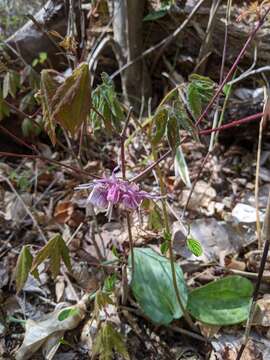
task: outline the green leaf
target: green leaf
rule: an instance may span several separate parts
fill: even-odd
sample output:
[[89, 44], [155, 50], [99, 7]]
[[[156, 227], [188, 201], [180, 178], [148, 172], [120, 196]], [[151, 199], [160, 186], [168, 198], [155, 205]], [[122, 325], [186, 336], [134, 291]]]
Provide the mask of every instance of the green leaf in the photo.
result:
[[58, 319], [59, 321], [63, 321], [67, 319], [68, 317], [75, 316], [80, 314], [80, 311], [78, 307], [70, 307], [68, 308], [67, 308], [61, 311], [58, 315]]
[[103, 122], [106, 131], [111, 134], [113, 129], [120, 131], [121, 127], [121, 123], [124, 119], [124, 114], [122, 106], [118, 100], [117, 96], [115, 92], [113, 84], [109, 77], [106, 73], [102, 73], [101, 77], [103, 82], [93, 91], [92, 96], [92, 102], [94, 110], [92, 110], [90, 114], [91, 116], [92, 126], [94, 130], [101, 128], [101, 123]]
[[18, 73], [14, 71], [10, 70], [5, 74], [5, 76], [3, 82], [3, 98], [6, 98], [8, 95], [9, 94], [14, 98], [15, 98], [17, 90], [20, 86], [20, 78]]
[[169, 248], [169, 242], [167, 241], [163, 241], [160, 246], [160, 250], [163, 255], [165, 255], [167, 252]]
[[36, 57], [32, 62], [32, 67], [35, 67], [39, 62], [39, 61]]
[[148, 209], [149, 213], [148, 220], [148, 225], [149, 229], [154, 230], [159, 230], [163, 229], [163, 221], [162, 217], [161, 212], [158, 206], [154, 201], [150, 201], [149, 207]]
[[189, 106], [192, 112], [195, 117], [199, 117], [202, 111], [202, 103], [198, 89], [193, 85], [195, 84], [190, 84], [188, 87], [188, 100]]
[[[135, 262], [133, 278], [131, 284], [132, 291], [143, 312], [156, 324], [168, 324], [174, 319], [179, 319], [183, 315], [176, 296], [172, 277], [170, 261], [149, 248], [134, 248], [134, 258]], [[175, 265], [176, 275], [179, 292], [184, 306], [186, 306], [188, 294], [182, 270], [176, 263]], [[129, 263], [131, 263], [131, 259], [129, 256]]]
[[162, 108], [155, 114], [152, 120], [153, 126], [155, 131], [152, 135], [151, 133], [151, 141], [154, 146], [158, 145], [162, 139], [165, 133], [168, 119], [168, 111], [166, 108]]
[[190, 237], [188, 237], [187, 240], [187, 246], [190, 251], [196, 256], [198, 257], [202, 255], [203, 254], [203, 250], [201, 245], [199, 241]]
[[101, 327], [99, 330], [94, 342], [92, 352], [92, 356], [95, 357], [98, 355], [100, 360], [112, 360], [114, 357], [114, 352], [120, 354], [125, 360], [129, 360], [130, 358], [121, 334], [116, 331], [112, 323], [108, 321], [104, 322], [106, 323], [102, 323]]
[[23, 121], [21, 126], [23, 135], [24, 137], [35, 136], [39, 135], [41, 131], [41, 129], [36, 126], [31, 119], [27, 118], [26, 117]]
[[207, 104], [213, 96], [214, 94], [215, 83], [208, 77], [202, 76], [197, 74], [193, 74], [189, 76], [189, 84], [187, 89], [187, 93], [188, 103], [190, 108], [192, 112], [195, 117], [199, 117], [202, 111], [203, 106]]
[[167, 15], [168, 11], [170, 7], [171, 6], [166, 6], [168, 7], [165, 7], [156, 11], [153, 11], [146, 15], [143, 19], [143, 21], [154, 21], [159, 19]]
[[39, 60], [40, 64], [42, 64], [47, 60], [48, 56], [46, 52], [40, 52], [39, 55]]
[[97, 313], [101, 310], [102, 310], [109, 304], [113, 305], [114, 304], [111, 298], [108, 293], [107, 293], [103, 291], [99, 290], [96, 292], [95, 299], [95, 303], [94, 308], [95, 306], [95, 312]]
[[252, 293], [253, 293], [253, 286], [251, 282], [245, 278], [240, 276], [228, 276], [224, 278], [213, 282], [194, 290], [189, 294], [188, 305], [188, 309], [194, 317], [202, 322], [213, 325], [231, 325], [243, 322], [248, 318]]
[[170, 116], [167, 122], [167, 136], [168, 142], [173, 152], [175, 152], [180, 143], [179, 125], [177, 119], [175, 116]]
[[10, 113], [9, 107], [5, 102], [2, 95], [2, 90], [0, 86], [0, 121], [4, 119], [7, 115], [8, 117]]
[[26, 282], [31, 269], [32, 265], [33, 258], [29, 249], [29, 245], [25, 245], [22, 249], [18, 258], [16, 268], [16, 273], [15, 277], [16, 281], [16, 287], [17, 293], [22, 290], [23, 287], [25, 283]]
[[104, 282], [104, 291], [108, 293], [111, 293], [115, 288], [115, 286], [117, 278], [116, 274], [112, 274], [112, 275], [107, 276]]
[[65, 129], [70, 132], [73, 137], [80, 127], [86, 120], [90, 110], [91, 104], [91, 100], [90, 77], [88, 64], [83, 63], [74, 70], [71, 76], [66, 79], [62, 85], [58, 87], [52, 99], [51, 103], [52, 119], [59, 124]]
[[32, 274], [36, 272], [38, 267], [44, 260], [49, 259], [50, 261], [50, 269], [54, 279], [59, 274], [60, 268], [61, 258], [70, 272], [71, 270], [71, 264], [69, 254], [69, 250], [65, 242], [60, 234], [56, 234], [55, 236], [51, 238], [45, 246], [39, 251], [34, 259], [33, 264], [31, 270]]
[[185, 159], [184, 154], [183, 154], [181, 146], [178, 146], [175, 153], [174, 165], [175, 171], [175, 175], [176, 177], [180, 176], [180, 177], [186, 186], [190, 188], [191, 186], [191, 182], [190, 180], [188, 168]]

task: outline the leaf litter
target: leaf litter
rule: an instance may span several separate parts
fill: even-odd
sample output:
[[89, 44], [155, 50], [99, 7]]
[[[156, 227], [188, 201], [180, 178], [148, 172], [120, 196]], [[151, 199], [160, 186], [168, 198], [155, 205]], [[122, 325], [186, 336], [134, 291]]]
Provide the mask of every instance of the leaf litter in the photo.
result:
[[[175, 129], [179, 127], [184, 138], [190, 126], [186, 118], [186, 110], [179, 106], [174, 95], [154, 117], [156, 131], [152, 140], [154, 146], [164, 145], [164, 136], [175, 156], [165, 160], [162, 166], [166, 188], [172, 191], [166, 199], [172, 209], [169, 216], [173, 226], [174, 265], [185, 309], [189, 310], [203, 336], [188, 330], [173, 287], [168, 257], [170, 237], [164, 230], [161, 216], [162, 204], [148, 199], [142, 203], [132, 222], [135, 267], [133, 277], [128, 268], [127, 257], [132, 261], [129, 245], [129, 230], [121, 207], [113, 207], [109, 224], [104, 212], [86, 206], [82, 194], [78, 195], [72, 190], [86, 180], [82, 174], [73, 174], [65, 167], [60, 172], [54, 164], [49, 169], [41, 159], [37, 163], [27, 160], [1, 164], [1, 176], [9, 178], [17, 194], [1, 179], [0, 306], [0, 353], [2, 357], [12, 352], [17, 360], [42, 356], [47, 359], [81, 359], [96, 356], [103, 358], [165, 359], [171, 356], [178, 359], [201, 359], [209, 355], [210, 359], [234, 360], [244, 335], [243, 322], [248, 318], [249, 302], [260, 265], [261, 251], [256, 249], [256, 202], [254, 198], [255, 153], [241, 143], [241, 136], [235, 138], [235, 145], [222, 139], [209, 156], [189, 199], [190, 190], [207, 150], [207, 143], [197, 144], [197, 132], [192, 127], [190, 139], [180, 146], [180, 139]], [[65, 78], [47, 69], [42, 74], [41, 103], [48, 133], [55, 146], [59, 124], [74, 139], [90, 113], [90, 102], [88, 65], [82, 64]], [[120, 130], [125, 114], [110, 78], [103, 73], [101, 84], [93, 91], [92, 99], [97, 111], [91, 109], [91, 125], [86, 130], [91, 144], [84, 160], [86, 170], [100, 177], [115, 170], [119, 156], [119, 143], [109, 136]], [[269, 301], [266, 287], [262, 287], [253, 322], [254, 328], [244, 354], [246, 359], [269, 358]], [[191, 113], [197, 118], [213, 94], [214, 83], [208, 78], [193, 74], [186, 91]], [[134, 135], [127, 151], [127, 174], [131, 177], [151, 161], [144, 151], [150, 150], [144, 145], [147, 135], [143, 131]], [[269, 149], [265, 143], [260, 166], [259, 219], [262, 224], [269, 188]], [[70, 154], [40, 143], [44, 155], [71, 167], [76, 160]], [[249, 101], [257, 97], [254, 90], [241, 89], [232, 98], [230, 106], [238, 111], [237, 97]], [[155, 182], [158, 174], [155, 170], [143, 179], [143, 188], [158, 195], [160, 188]], [[114, 204], [122, 203], [130, 193], [127, 187], [120, 198], [112, 185]], [[267, 272], [270, 268], [268, 258], [262, 284], [267, 283]], [[11, 84], [11, 98], [17, 90]], [[105, 127], [107, 134], [97, 132]], [[181, 218], [185, 210], [185, 221]], [[50, 239], [44, 246], [44, 239]]]

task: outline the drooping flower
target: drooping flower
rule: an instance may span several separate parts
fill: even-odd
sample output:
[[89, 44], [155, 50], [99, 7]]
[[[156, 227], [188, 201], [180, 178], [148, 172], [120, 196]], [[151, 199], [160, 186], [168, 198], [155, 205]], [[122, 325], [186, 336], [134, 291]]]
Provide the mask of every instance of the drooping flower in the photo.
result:
[[101, 179], [95, 180], [89, 183], [80, 185], [74, 189], [78, 190], [87, 189], [92, 189], [87, 199], [87, 203], [91, 203], [92, 205], [100, 208], [107, 209], [107, 217], [111, 218], [112, 209], [114, 205], [120, 205], [126, 210], [130, 211], [137, 210], [141, 204], [144, 199], [158, 199], [161, 197], [141, 190], [137, 184], [116, 177], [114, 173], [109, 177], [105, 177]]

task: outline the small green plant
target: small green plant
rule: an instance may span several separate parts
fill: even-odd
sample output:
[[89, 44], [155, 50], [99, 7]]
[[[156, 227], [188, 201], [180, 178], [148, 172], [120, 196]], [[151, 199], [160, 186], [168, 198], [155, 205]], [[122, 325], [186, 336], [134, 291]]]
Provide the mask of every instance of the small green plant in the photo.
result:
[[42, 65], [47, 61], [48, 57], [47, 53], [45, 52], [41, 52], [38, 54], [38, 58], [35, 58], [32, 63], [33, 68], [34, 67], [38, 65], [38, 64]]

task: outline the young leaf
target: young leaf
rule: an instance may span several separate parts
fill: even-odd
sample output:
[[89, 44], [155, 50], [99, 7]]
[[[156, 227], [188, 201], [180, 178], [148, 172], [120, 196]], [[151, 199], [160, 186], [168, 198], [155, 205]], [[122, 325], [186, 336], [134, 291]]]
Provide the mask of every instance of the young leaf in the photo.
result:
[[56, 91], [60, 84], [57, 78], [58, 73], [53, 70], [42, 70], [41, 75], [41, 89], [40, 98], [41, 102], [44, 121], [44, 126], [51, 140], [54, 146], [56, 142], [55, 127], [55, 123], [53, 117], [52, 103], [52, 99]]
[[187, 246], [190, 251], [196, 256], [198, 257], [202, 255], [203, 254], [203, 250], [201, 245], [199, 241], [194, 239], [190, 237], [188, 237], [187, 240]]
[[167, 122], [167, 138], [170, 146], [173, 152], [175, 152], [177, 148], [180, 144], [180, 138], [178, 122], [176, 117], [174, 116], [169, 116], [169, 118]]
[[[135, 262], [133, 278], [131, 283], [131, 287], [133, 294], [145, 315], [149, 317], [154, 323], [167, 325], [174, 319], [179, 319], [183, 315], [176, 296], [172, 276], [170, 261], [149, 248], [134, 248], [134, 258]], [[186, 306], [188, 295], [183, 273], [180, 267], [175, 263], [176, 276], [180, 295], [184, 306]], [[164, 240], [168, 241], [169, 237], [165, 235]], [[129, 263], [131, 262], [131, 258], [129, 256]]]
[[101, 310], [102, 310], [109, 304], [113, 305], [114, 304], [108, 293], [100, 290], [96, 292], [95, 299], [95, 309], [96, 313]]
[[104, 282], [104, 291], [107, 293], [112, 293], [113, 289], [114, 290], [116, 282], [117, 279], [116, 274], [112, 274], [112, 275], [107, 276]]
[[98, 355], [100, 360], [112, 360], [114, 357], [114, 352], [115, 352], [122, 356], [125, 360], [129, 360], [130, 358], [124, 342], [120, 333], [115, 330], [112, 323], [107, 321], [102, 324], [100, 329], [95, 339], [92, 351], [92, 356], [95, 357]]
[[168, 8], [163, 8], [156, 11], [153, 11], [146, 15], [143, 19], [143, 21], [154, 21], [159, 19], [165, 16], [168, 12], [169, 8], [167, 9]]
[[69, 317], [79, 315], [80, 311], [78, 307], [71, 307], [67, 308], [61, 311], [58, 315], [58, 319], [59, 321], [63, 321], [67, 319]]
[[205, 323], [213, 325], [231, 325], [243, 322], [248, 318], [251, 298], [253, 291], [253, 286], [251, 282], [245, 278], [240, 276], [228, 276], [224, 278], [210, 283], [194, 290], [189, 294], [188, 305], [188, 309], [193, 316], [198, 320]]
[[60, 268], [61, 258], [70, 272], [71, 270], [71, 264], [69, 254], [69, 250], [65, 242], [60, 234], [56, 234], [55, 236], [51, 238], [47, 244], [39, 251], [34, 259], [33, 264], [31, 270], [32, 273], [36, 272], [38, 267], [44, 260], [49, 259], [50, 261], [50, 269], [54, 279], [59, 274]]
[[93, 91], [92, 96], [92, 102], [94, 110], [91, 111], [91, 117], [93, 129], [97, 130], [101, 127], [99, 123], [103, 122], [106, 130], [110, 135], [113, 129], [119, 131], [121, 127], [121, 122], [124, 118], [124, 113], [121, 105], [117, 98], [114, 88], [113, 84], [109, 77], [106, 73], [102, 73], [101, 77], [103, 82]]
[[189, 84], [187, 90], [188, 103], [191, 110], [195, 117], [197, 117], [201, 114], [203, 105], [209, 102], [212, 97], [214, 93], [215, 84], [210, 78], [206, 77], [197, 74], [193, 74], [189, 76]]
[[91, 100], [90, 77], [88, 64], [83, 63], [74, 70], [71, 76], [67, 78], [61, 86], [57, 89], [55, 94], [52, 99], [51, 106], [52, 112], [52, 117], [55, 122], [59, 123], [62, 127], [70, 132], [73, 137], [79, 128], [80, 128], [81, 124], [85, 122], [89, 113], [91, 105]]
[[165, 255], [167, 252], [169, 248], [169, 244], [168, 241], [163, 241], [161, 245], [160, 246], [160, 250], [163, 255]]
[[197, 117], [201, 114], [202, 110], [202, 102], [200, 97], [199, 92], [195, 85], [191, 83], [188, 87], [188, 100], [189, 106], [194, 116]]
[[24, 245], [22, 249], [18, 258], [15, 273], [16, 273], [15, 277], [16, 281], [16, 287], [17, 293], [21, 291], [27, 279], [31, 269], [32, 265], [33, 258], [30, 252], [29, 247], [28, 245]]
[[3, 98], [6, 98], [8, 95], [9, 94], [14, 98], [15, 98], [18, 87], [19, 89], [20, 83], [20, 78], [18, 74], [14, 71], [9, 70], [6, 74], [4, 78], [3, 85]]
[[158, 111], [154, 116], [152, 120], [153, 124], [153, 127], [155, 127], [155, 131], [152, 135], [151, 133], [151, 141], [154, 146], [159, 144], [163, 137], [165, 133], [168, 117], [168, 109], [167, 109], [164, 107]]
[[152, 201], [149, 209], [148, 224], [149, 229], [154, 230], [161, 230], [163, 227], [163, 221], [161, 213], [159, 207], [153, 202]]
[[10, 112], [8, 105], [6, 104], [4, 100], [2, 94], [2, 90], [0, 86], [0, 121], [4, 119], [7, 116], [9, 116]]
[[175, 154], [174, 165], [175, 171], [175, 175], [176, 177], [180, 176], [180, 177], [186, 186], [190, 188], [191, 186], [191, 182], [190, 180], [188, 168], [185, 159], [184, 154], [183, 154], [181, 146], [179, 146], [176, 150]]

